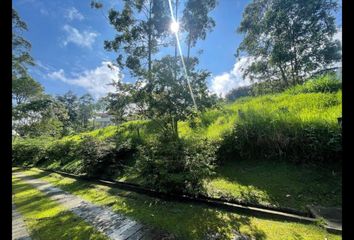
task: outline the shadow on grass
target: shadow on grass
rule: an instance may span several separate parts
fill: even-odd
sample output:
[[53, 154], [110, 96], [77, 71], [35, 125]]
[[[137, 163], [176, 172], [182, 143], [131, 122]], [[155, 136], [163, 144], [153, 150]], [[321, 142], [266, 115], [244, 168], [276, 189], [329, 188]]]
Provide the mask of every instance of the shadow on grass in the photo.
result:
[[274, 206], [294, 208], [300, 210], [306, 210], [306, 205], [311, 204], [316, 204], [324, 206], [336, 206], [341, 205], [341, 173], [337, 167], [335, 171], [319, 167], [309, 166], [299, 166], [288, 163], [273, 161], [228, 161], [217, 169], [217, 179], [225, 180], [229, 182], [226, 186], [221, 182], [215, 182], [210, 193], [220, 197], [233, 198], [254, 203], [258, 203], [267, 202]]
[[[237, 210], [232, 212], [215, 208], [202, 204], [183, 203], [174, 201], [169, 201], [151, 197], [141, 194], [116, 188], [112, 188], [87, 181], [64, 177], [57, 174], [52, 174], [50, 180], [59, 188], [81, 197], [96, 204], [108, 206], [117, 212], [131, 217], [144, 224], [172, 233], [180, 239], [231, 239], [234, 231], [240, 231], [256, 239], [266, 239], [269, 234], [274, 234], [272, 228], [279, 225], [288, 224], [284, 219], [246, 213]], [[300, 239], [307, 234], [306, 232], [314, 226], [296, 225], [289, 224], [287, 228], [286, 232], [294, 238]], [[31, 177], [48, 177], [49, 173], [45, 172], [36, 172]], [[277, 221], [259, 223], [264, 220]], [[301, 229], [301, 234], [296, 231]], [[312, 231], [323, 231], [318, 229]], [[268, 230], [267, 224], [270, 224]]]
[[72, 213], [63, 209], [56, 203], [48, 199], [48, 197], [40, 193], [28, 184], [21, 183], [21, 180], [13, 179], [13, 185], [16, 196], [14, 200], [17, 209], [23, 216], [30, 230], [32, 239], [42, 239], [51, 240], [63, 239], [72, 240], [70, 239], [84, 240], [88, 239], [103, 240], [108, 239], [102, 235], [91, 226], [86, 223], [80, 218], [76, 216]]
[[[179, 239], [231, 239], [235, 231], [239, 232], [241, 226], [248, 226], [249, 231], [247, 233], [251, 236], [261, 240], [267, 238], [264, 232], [251, 224], [249, 216], [233, 214], [227, 214], [223, 211], [211, 208], [207, 206], [187, 203], [183, 203], [163, 200], [116, 188], [107, 188], [101, 192], [96, 184], [86, 181], [73, 179], [69, 181], [60, 181], [61, 177], [58, 177], [58, 181], [55, 183], [58, 188], [76, 195], [86, 195], [86, 199], [92, 201], [93, 203], [105, 205], [111, 207], [113, 210], [131, 217], [144, 224], [154, 227], [173, 234]], [[32, 173], [30, 177], [37, 178], [48, 177], [51, 173], [45, 172]], [[54, 173], [51, 177], [57, 176]]]

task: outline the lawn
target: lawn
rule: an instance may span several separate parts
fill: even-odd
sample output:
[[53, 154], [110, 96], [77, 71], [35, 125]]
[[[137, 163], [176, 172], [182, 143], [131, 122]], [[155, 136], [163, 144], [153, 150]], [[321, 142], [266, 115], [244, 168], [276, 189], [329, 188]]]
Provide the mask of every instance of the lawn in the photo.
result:
[[125, 214], [137, 220], [149, 225], [156, 227], [174, 234], [180, 239], [204, 239], [209, 235], [218, 235], [222, 239], [231, 239], [233, 234], [233, 229], [260, 239], [341, 239], [341, 236], [327, 233], [325, 229], [313, 224], [304, 224], [292, 222], [282, 221], [276, 219], [260, 218], [249, 215], [241, 215], [237, 213], [220, 210], [201, 205], [164, 201], [135, 193], [107, 187], [65, 177], [58, 174], [50, 174], [37, 169], [32, 169], [24, 172], [27, 174], [48, 181], [64, 190], [79, 196], [93, 203], [112, 207], [114, 211]]
[[55, 240], [59, 239], [76, 240], [85, 240], [89, 239], [94, 240], [108, 240], [108, 238], [103, 235], [81, 219], [81, 218], [68, 211], [47, 197], [41, 192], [35, 188], [14, 177], [13, 178], [12, 183], [14, 196], [13, 200], [16, 206], [17, 211], [21, 214], [30, 232], [32, 239]]
[[217, 168], [217, 174], [211, 181], [206, 184], [207, 191], [210, 196], [242, 200], [254, 203], [291, 208], [299, 210], [306, 210], [306, 205], [311, 204], [325, 206], [341, 206], [342, 198], [342, 182], [341, 171], [331, 170], [315, 166], [300, 166], [284, 162], [268, 161], [229, 161]]

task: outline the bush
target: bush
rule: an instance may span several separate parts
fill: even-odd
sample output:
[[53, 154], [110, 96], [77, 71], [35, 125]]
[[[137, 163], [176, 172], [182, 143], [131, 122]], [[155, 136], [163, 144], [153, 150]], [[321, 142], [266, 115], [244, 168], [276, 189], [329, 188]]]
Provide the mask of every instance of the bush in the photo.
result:
[[146, 146], [139, 146], [138, 159], [136, 165], [138, 171], [145, 180], [145, 184], [148, 186], [163, 192], [178, 193], [184, 193], [197, 194], [203, 191], [203, 180], [213, 174], [215, 155], [215, 148], [206, 140], [196, 139], [190, 140], [178, 139], [174, 139], [171, 137], [161, 135], [157, 140], [149, 142]]
[[69, 162], [74, 161], [77, 157], [77, 150], [78, 146], [77, 145], [78, 143], [72, 140], [67, 140], [69, 141], [56, 141], [51, 144], [48, 148], [46, 152], [46, 153], [48, 157], [49, 161], [58, 161], [62, 167], [63, 166]]
[[37, 141], [33, 139], [25, 139], [27, 140], [18, 141], [12, 144], [12, 160], [14, 164], [16, 164], [26, 166], [34, 166], [43, 162], [47, 160], [46, 155], [46, 144], [42, 141]]
[[115, 156], [115, 149], [114, 144], [101, 141], [90, 136], [84, 136], [81, 142], [78, 147], [78, 154], [83, 161], [83, 171], [89, 176], [99, 176], [103, 175], [107, 167], [114, 162]]
[[306, 82], [302, 85], [298, 85], [287, 90], [286, 93], [294, 94], [305, 93], [313, 93], [320, 92], [324, 93], [329, 92], [336, 92], [342, 88], [342, 84], [341, 81], [337, 78], [335, 74], [327, 74], [316, 78], [314, 78]]

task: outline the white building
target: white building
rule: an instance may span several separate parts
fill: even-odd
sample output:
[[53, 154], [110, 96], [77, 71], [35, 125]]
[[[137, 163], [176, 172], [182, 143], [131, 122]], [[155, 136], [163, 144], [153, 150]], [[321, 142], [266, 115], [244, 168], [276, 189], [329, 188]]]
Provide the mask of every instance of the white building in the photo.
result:
[[106, 113], [99, 112], [95, 114], [96, 116], [92, 119], [93, 123], [94, 126], [99, 128], [109, 126], [114, 124], [112, 120], [113, 120], [113, 116]]

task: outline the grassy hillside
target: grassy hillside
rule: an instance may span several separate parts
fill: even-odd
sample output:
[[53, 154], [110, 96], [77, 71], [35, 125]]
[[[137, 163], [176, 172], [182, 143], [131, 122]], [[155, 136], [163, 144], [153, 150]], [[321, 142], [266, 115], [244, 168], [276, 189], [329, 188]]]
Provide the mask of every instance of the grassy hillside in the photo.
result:
[[[317, 203], [324, 205], [337, 205], [341, 203], [340, 190], [341, 176], [334, 166], [341, 162], [341, 128], [336, 119], [342, 115], [342, 100], [341, 83], [329, 76], [325, 76], [276, 94], [271, 94], [255, 97], [242, 97], [231, 103], [225, 103], [218, 107], [207, 111], [195, 118], [184, 122], [179, 122], [179, 134], [181, 138], [205, 137], [219, 148], [217, 155], [218, 165], [216, 177], [206, 182], [206, 193], [213, 196], [239, 199], [273, 205], [279, 205], [303, 209], [306, 204]], [[137, 120], [124, 123], [118, 126], [112, 126], [58, 139], [13, 139], [13, 160], [16, 164], [36, 166], [76, 173], [85, 173], [87, 168], [93, 168], [83, 155], [89, 150], [94, 149], [98, 146], [111, 146], [110, 150], [115, 152], [115, 157], [100, 162], [95, 166], [101, 168], [101, 174], [125, 181], [140, 183], [145, 182], [136, 171], [134, 153], [137, 146], [145, 144], [155, 137], [158, 130], [156, 122], [145, 120]], [[87, 141], [87, 137], [93, 138], [98, 143]], [[307, 183], [311, 185], [312, 192], [308, 190]], [[292, 165], [300, 162], [301, 166]], [[307, 179], [306, 184], [301, 180]], [[264, 182], [271, 188], [265, 187]]]

